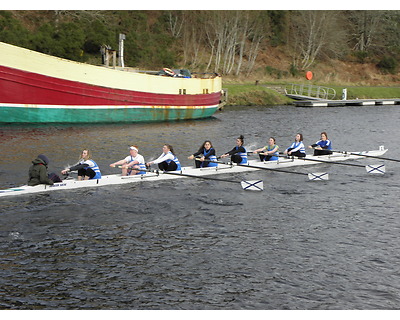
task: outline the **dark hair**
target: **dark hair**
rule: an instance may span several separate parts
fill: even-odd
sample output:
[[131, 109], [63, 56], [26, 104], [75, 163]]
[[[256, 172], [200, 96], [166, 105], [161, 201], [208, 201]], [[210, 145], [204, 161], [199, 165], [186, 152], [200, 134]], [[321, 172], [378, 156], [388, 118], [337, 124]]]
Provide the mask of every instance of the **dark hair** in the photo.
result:
[[297, 134], [300, 135], [300, 141], [303, 141], [303, 135], [300, 133]]
[[210, 140], [205, 140], [201, 146], [198, 151], [200, 152], [201, 150], [202, 152], [205, 147], [205, 145], [207, 142], [210, 143], [212, 149], [213, 147], [213, 146]]
[[236, 139], [239, 139], [240, 140], [242, 145], [244, 144], [244, 137], [245, 136], [241, 135]]
[[166, 147], [167, 145], [167, 147], [170, 151], [171, 153], [175, 155], [172, 145], [168, 144], [164, 144]]
[[270, 137], [270, 139], [273, 139], [274, 143], [276, 143], [276, 139], [274, 137]]
[[327, 133], [325, 131], [320, 133], [322, 134], [320, 135], [324, 134], [328, 140], [328, 138]]

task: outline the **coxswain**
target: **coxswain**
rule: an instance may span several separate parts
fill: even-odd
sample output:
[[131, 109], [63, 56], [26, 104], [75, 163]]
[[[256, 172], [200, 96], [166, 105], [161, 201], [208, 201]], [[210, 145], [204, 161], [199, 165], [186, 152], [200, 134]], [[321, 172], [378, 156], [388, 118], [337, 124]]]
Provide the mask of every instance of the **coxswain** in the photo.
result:
[[221, 154], [221, 158], [225, 158], [226, 157], [231, 156], [231, 161], [238, 164], [247, 164], [247, 152], [245, 148], [243, 146], [244, 142], [244, 138], [241, 134], [236, 140], [236, 146], [230, 151], [222, 155]]
[[210, 167], [214, 167], [218, 166], [216, 154], [215, 150], [212, 145], [211, 141], [207, 140], [206, 139], [197, 152], [187, 158], [191, 160], [195, 159], [195, 164], [196, 168]]
[[141, 174], [145, 174], [146, 172], [146, 168], [145, 164], [144, 157], [138, 153], [139, 149], [138, 146], [134, 145], [129, 147], [129, 149], [130, 155], [123, 159], [114, 163], [110, 164], [110, 167], [115, 167], [120, 165], [122, 166], [122, 170], [121, 175], [123, 176]]
[[260, 161], [269, 161], [278, 160], [279, 158], [279, 147], [280, 146], [276, 145], [276, 141], [274, 137], [270, 137], [268, 145], [262, 148], [260, 148], [254, 151], [254, 153], [259, 153]]
[[90, 150], [86, 149], [85, 148], [82, 152], [80, 157], [78, 163], [71, 167], [61, 171], [61, 173], [65, 175], [69, 172], [74, 171], [78, 171], [78, 180], [100, 179], [101, 177], [101, 173], [99, 168], [95, 161], [94, 162], [91, 158], [91, 154]]
[[314, 144], [308, 147], [314, 149], [314, 156], [325, 155], [333, 154], [332, 153], [332, 144], [330, 140], [328, 139], [327, 134], [326, 132], [322, 132], [321, 135], [321, 139]]
[[161, 155], [155, 160], [151, 161], [147, 163], [146, 164], [147, 168], [153, 164], [158, 164], [159, 169], [163, 171], [176, 171], [181, 170], [181, 165], [177, 157], [176, 157], [172, 146], [168, 144], [165, 144], [162, 149], [163, 150]]
[[33, 186], [41, 184], [54, 185], [54, 180], [50, 179], [47, 171], [47, 167], [49, 163], [49, 159], [45, 155], [41, 154], [39, 155], [38, 155], [36, 159], [32, 161], [32, 165], [29, 169], [29, 177], [28, 184], [29, 186]]
[[303, 143], [303, 135], [300, 133], [299, 133], [295, 136], [295, 140], [290, 147], [287, 148], [284, 152], [284, 154], [286, 154], [290, 156], [305, 157], [306, 155], [305, 151], [305, 147]]

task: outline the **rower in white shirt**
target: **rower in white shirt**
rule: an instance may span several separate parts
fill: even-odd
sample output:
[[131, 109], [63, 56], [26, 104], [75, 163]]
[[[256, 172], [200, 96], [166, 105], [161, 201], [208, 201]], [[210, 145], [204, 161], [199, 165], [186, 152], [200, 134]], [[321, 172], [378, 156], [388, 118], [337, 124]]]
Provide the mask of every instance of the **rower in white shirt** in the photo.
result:
[[110, 164], [110, 167], [113, 167], [121, 165], [122, 166], [122, 170], [121, 175], [123, 176], [141, 174], [145, 174], [146, 172], [146, 168], [145, 164], [144, 157], [138, 153], [138, 146], [132, 146], [128, 149], [130, 150], [130, 155], [123, 159], [114, 163]]
[[165, 171], [172, 171], [181, 170], [181, 165], [178, 159], [175, 155], [172, 146], [166, 143], [163, 147], [163, 153], [157, 159], [147, 163], [146, 166], [149, 166], [148, 167], [153, 164], [158, 164], [159, 169]]

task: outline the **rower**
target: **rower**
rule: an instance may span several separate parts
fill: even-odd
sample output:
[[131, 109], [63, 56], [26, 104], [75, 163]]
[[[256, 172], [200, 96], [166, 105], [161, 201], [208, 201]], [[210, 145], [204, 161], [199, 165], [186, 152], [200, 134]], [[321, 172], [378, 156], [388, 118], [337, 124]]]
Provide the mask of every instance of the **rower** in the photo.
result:
[[314, 156], [324, 155], [328, 155], [332, 154], [332, 144], [330, 140], [328, 139], [327, 134], [326, 132], [322, 132], [321, 135], [321, 139], [314, 144], [308, 147], [310, 148], [314, 148]]
[[90, 150], [86, 149], [85, 148], [82, 152], [80, 157], [78, 163], [71, 167], [61, 171], [61, 173], [65, 175], [69, 172], [74, 171], [78, 171], [78, 180], [100, 179], [101, 177], [101, 173], [99, 168], [95, 161], [94, 162], [91, 158], [91, 154]]
[[305, 157], [306, 157], [305, 148], [304, 144], [303, 143], [303, 135], [300, 133], [299, 133], [295, 136], [295, 140], [290, 147], [287, 148], [284, 152], [284, 154], [286, 154], [290, 156]]
[[[218, 165], [217, 160], [215, 149], [213, 147], [211, 141], [207, 140], [202, 144], [202, 145], [197, 152], [187, 158], [191, 160], [195, 159], [195, 167], [197, 168], [210, 167], [215, 167]], [[200, 156], [199, 160], [195, 158]]]
[[114, 167], [120, 165], [122, 166], [122, 170], [121, 175], [123, 176], [141, 174], [145, 174], [146, 172], [146, 168], [145, 164], [144, 157], [138, 153], [138, 146], [134, 145], [129, 147], [130, 155], [123, 159], [114, 163], [110, 164], [110, 167]]
[[244, 142], [244, 138], [241, 134], [236, 140], [236, 146], [230, 151], [222, 155], [221, 154], [221, 158], [225, 158], [226, 157], [231, 156], [231, 161], [238, 164], [247, 164], [247, 152], [245, 148], [243, 146]]
[[176, 171], [181, 170], [181, 165], [177, 157], [176, 157], [172, 146], [168, 144], [165, 144], [162, 149], [163, 151], [161, 155], [155, 160], [151, 161], [146, 164], [147, 168], [153, 164], [158, 164], [159, 169], [163, 171]]
[[257, 149], [252, 153], [261, 153], [263, 154], [259, 154], [260, 160], [261, 161], [269, 161], [278, 160], [279, 158], [279, 147], [280, 146], [276, 145], [276, 141], [274, 137], [270, 137], [269, 140], [269, 144], [266, 146], [262, 148]]

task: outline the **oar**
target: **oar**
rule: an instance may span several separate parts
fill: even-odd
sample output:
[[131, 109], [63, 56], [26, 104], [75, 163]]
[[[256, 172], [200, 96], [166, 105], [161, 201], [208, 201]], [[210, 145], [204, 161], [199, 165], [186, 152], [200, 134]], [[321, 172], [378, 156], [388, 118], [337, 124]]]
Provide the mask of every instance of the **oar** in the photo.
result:
[[[313, 159], [308, 158], [304, 157], [297, 157], [296, 159], [307, 161], [312, 161], [321, 163], [332, 164], [333, 164], [356, 167], [362, 167], [366, 169], [367, 173], [378, 174], [384, 174], [385, 172], [385, 168], [384, 164], [368, 165], [364, 166], [364, 165], [345, 163], [333, 161], [328, 161]], [[282, 157], [287, 158], [287, 156], [279, 156]], [[290, 158], [294, 159], [294, 156]]]
[[[206, 180], [210, 180], [223, 182], [238, 183], [238, 181], [229, 180], [225, 179], [221, 179], [209, 177], [197, 176], [195, 175], [185, 174], [181, 172], [173, 173], [175, 172], [165, 171], [161, 171], [162, 174], [167, 174], [171, 175], [188, 177], [201, 179]], [[263, 189], [263, 181], [261, 180], [253, 180], [249, 181], [240, 181], [242, 188], [245, 190], [262, 191]], [[161, 172], [158, 170], [149, 170], [149, 172], [154, 172], [158, 174]]]
[[[188, 177], [201, 179], [206, 180], [220, 181], [221, 182], [239, 183], [239, 181], [235, 181], [231, 180], [214, 178], [210, 177], [197, 176], [195, 175], [185, 174], [180, 171], [175, 173], [173, 172], [156, 170], [148, 169], [144, 170], [140, 169], [140, 171], [143, 171], [155, 173], [158, 175], [161, 173], [163, 174], [167, 174], [171, 175]], [[263, 180], [250, 180], [248, 181], [240, 181], [241, 186], [244, 190], [261, 191], [263, 190]]]
[[396, 162], [400, 162], [400, 160], [398, 159], [389, 158], [376, 156], [368, 155], [361, 153], [363, 152], [357, 153], [345, 151], [333, 151], [331, 152], [337, 153], [353, 155], [372, 158], [383, 160], [391, 161]]
[[[235, 165], [245, 167], [253, 168], [277, 172], [288, 173], [302, 175], [307, 175], [309, 179], [310, 180], [314, 181], [325, 180], [329, 180], [329, 176], [328, 173], [324, 172], [309, 173], [305, 173], [290, 171], [283, 170], [279, 169], [267, 168], [257, 166], [253, 166], [248, 164], [236, 164], [235, 162]], [[204, 161], [214, 162], [215, 163], [226, 164], [225, 162], [217, 161], [213, 161], [206, 159]]]

